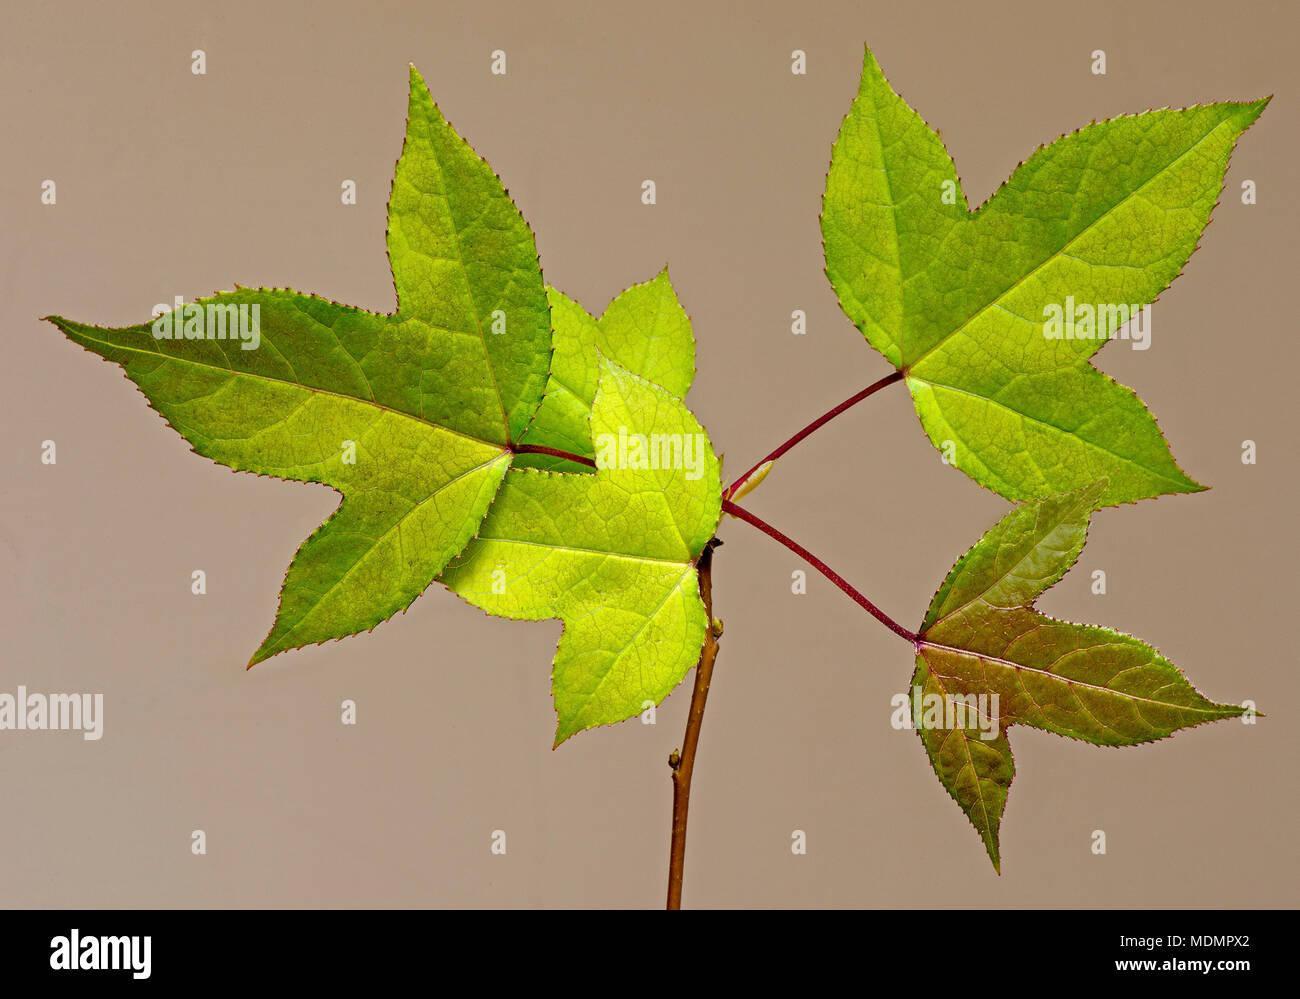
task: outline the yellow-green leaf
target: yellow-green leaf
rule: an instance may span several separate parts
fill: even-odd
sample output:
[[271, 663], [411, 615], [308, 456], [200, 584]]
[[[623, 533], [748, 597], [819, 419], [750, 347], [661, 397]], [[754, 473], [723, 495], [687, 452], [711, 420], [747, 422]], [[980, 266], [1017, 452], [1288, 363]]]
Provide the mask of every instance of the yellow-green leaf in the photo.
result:
[[511, 462], [512, 449], [540, 404], [550, 364], [549, 313], [533, 235], [492, 171], [444, 120], [412, 66], [407, 132], [389, 207], [388, 251], [399, 301], [394, 315], [374, 314], [294, 291], [235, 288], [129, 328], [106, 328], [50, 317], [71, 340], [121, 366], [158, 412], [202, 454], [231, 468], [331, 486], [343, 494], [342, 506], [300, 548], [286, 575], [274, 626], [251, 660], [254, 664], [279, 652], [368, 630], [410, 604], [475, 534]]
[[1235, 142], [1267, 105], [1267, 99], [1152, 111], [1096, 122], [1037, 150], [981, 208], [970, 212], [955, 169], [938, 135], [895, 93], [868, 49], [858, 94], [836, 140], [826, 183], [821, 221], [827, 274], [847, 315], [905, 379], [929, 439], [966, 475], [1009, 499], [1018, 501], [1070, 490], [1104, 477], [1109, 482], [1102, 506], [1202, 488], [1177, 466], [1154, 419], [1138, 397], [1087, 362], [1113, 336], [1150, 346], [1152, 321], [1144, 311], [1181, 271], [1211, 216]]
[[[598, 469], [594, 474], [574, 475], [527, 468], [510, 469], [477, 539], [447, 569], [442, 579], [450, 589], [491, 614], [526, 620], [558, 618], [565, 623], [553, 666], [552, 687], [558, 720], [555, 744], [586, 728], [617, 722], [642, 712], [647, 701], [658, 704], [698, 661], [707, 623], [695, 565], [719, 522], [721, 495], [718, 464], [703, 429], [682, 402], [666, 391], [606, 360], [603, 364], [590, 416]], [[639, 439], [654, 451], [640, 450], [642, 468], [629, 442]]]
[[[547, 446], [587, 458], [592, 458], [590, 415], [600, 373], [599, 358], [603, 356], [680, 398], [686, 396], [694, 377], [694, 338], [689, 320], [664, 269], [652, 280], [626, 288], [608, 306], [600, 318], [595, 320], [579, 303], [553, 288], [547, 288], [553, 329], [554, 355], [543, 404], [523, 439], [523, 444]], [[571, 461], [542, 454], [520, 454], [515, 466], [581, 472], [587, 469]]]

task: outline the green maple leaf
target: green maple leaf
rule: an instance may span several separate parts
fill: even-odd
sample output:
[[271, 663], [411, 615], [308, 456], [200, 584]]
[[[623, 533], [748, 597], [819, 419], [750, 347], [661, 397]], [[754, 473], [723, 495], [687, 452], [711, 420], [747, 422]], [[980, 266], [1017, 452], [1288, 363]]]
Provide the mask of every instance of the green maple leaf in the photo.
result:
[[720, 470], [702, 430], [681, 400], [694, 378], [694, 341], [691, 325], [664, 270], [650, 281], [630, 287], [615, 298], [598, 320], [562, 292], [549, 287], [554, 354], [545, 400], [523, 441], [599, 460], [596, 444], [602, 435], [691, 438], [703, 443], [694, 475], [684, 468], [591, 470], [568, 460], [543, 454], [519, 454], [477, 539], [449, 567], [442, 580], [450, 589], [491, 614], [526, 620], [560, 618], [566, 625], [553, 663], [553, 692], [558, 719], [556, 745], [585, 728], [618, 722], [643, 711], [647, 700], [659, 704], [698, 660], [707, 621], [694, 566], [720, 518]]
[[[1127, 746], [1160, 739], [1178, 730], [1215, 720], [1242, 716], [1243, 706], [1211, 702], [1198, 693], [1175, 666], [1140, 640], [1109, 629], [1055, 620], [1032, 609], [1034, 600], [1069, 571], [1083, 547], [1092, 510], [1107, 493], [1106, 483], [1097, 483], [1066, 494], [1036, 500], [1014, 510], [990, 530], [956, 564], [936, 593], [917, 637], [917, 666], [912, 682], [913, 719], [937, 776], [979, 832], [995, 868], [1000, 868], [998, 831], [1015, 767], [1006, 731], [1011, 725], [1025, 725], [1098, 745]], [[966, 699], [948, 712], [948, 697]]]
[[[1118, 330], [1123, 316], [1109, 306], [1147, 306], [1182, 271], [1211, 215], [1235, 141], [1263, 110], [1268, 99], [1153, 111], [1093, 123], [1036, 151], [981, 208], [969, 212], [955, 170], [939, 136], [893, 91], [868, 49], [859, 91], [835, 144], [826, 183], [821, 223], [828, 276], [847, 315], [905, 378], [924, 429], [936, 446], [956, 445], [956, 465], [979, 483], [1014, 501], [1063, 492], [1104, 478], [1110, 481], [1102, 505], [1203, 489], [1176, 465], [1154, 419], [1138, 397], [1094, 368], [1087, 360]], [[1048, 339], [1045, 321], [1068, 301], [1107, 309], [1086, 338]]]
[[[282, 651], [368, 630], [409, 605], [474, 535], [513, 459], [513, 451], [541, 402], [550, 364], [551, 334], [546, 295], [533, 235], [492, 170], [445, 121], [412, 66], [406, 135], [389, 202], [388, 252], [399, 303], [394, 315], [375, 314], [288, 290], [239, 288], [194, 303], [204, 310], [189, 330], [202, 338], [156, 339], [152, 323], [115, 330], [49, 317], [70, 339], [122, 366], [157, 411], [203, 455], [232, 468], [331, 486], [343, 494], [341, 506], [300, 548], [286, 574], [275, 624], [249, 665]], [[260, 310], [259, 337], [226, 340], [225, 305]], [[176, 312], [177, 335], [187, 317]]]
[[[526, 620], [560, 618], [564, 624], [552, 671], [552, 690], [558, 719], [555, 746], [583, 729], [624, 720], [663, 700], [698, 661], [708, 624], [695, 565], [719, 523], [721, 496], [718, 462], [700, 425], [684, 404], [669, 391], [603, 358], [590, 412], [590, 433], [599, 467], [594, 474], [573, 475], [530, 468], [511, 468], [476, 540], [447, 569], [442, 580], [454, 592], [491, 614]], [[675, 441], [696, 447], [694, 467], [635, 468], [628, 462], [603, 462], [601, 441], [622, 436]]]
[[[554, 352], [545, 398], [522, 443], [545, 446], [588, 458], [594, 457], [589, 420], [600, 372], [600, 354], [680, 398], [686, 395], [694, 378], [694, 340], [689, 320], [664, 269], [652, 280], [629, 287], [613, 300], [599, 319], [592, 317], [583, 306], [554, 288], [547, 289], [551, 312]], [[564, 459], [542, 454], [522, 454], [516, 459], [515, 466], [582, 472], [584, 467]]]

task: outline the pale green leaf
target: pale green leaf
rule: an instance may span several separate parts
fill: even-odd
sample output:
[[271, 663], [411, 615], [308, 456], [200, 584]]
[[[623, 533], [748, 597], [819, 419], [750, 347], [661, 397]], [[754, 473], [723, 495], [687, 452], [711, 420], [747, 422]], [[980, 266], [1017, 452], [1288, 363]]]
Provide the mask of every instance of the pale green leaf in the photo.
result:
[[[604, 360], [590, 418], [600, 466], [594, 474], [575, 475], [524, 468], [510, 469], [477, 539], [447, 569], [442, 579], [451, 590], [491, 614], [526, 620], [559, 618], [565, 623], [553, 666], [552, 686], [558, 721], [555, 744], [584, 729], [625, 719], [643, 711], [645, 702], [659, 703], [697, 662], [705, 635], [706, 620], [695, 564], [719, 522], [721, 494], [718, 463], [702, 429], [686, 407], [666, 390]], [[658, 468], [630, 467], [636, 459], [602, 451], [602, 443], [622, 435], [691, 445], [694, 460]]]
[[[680, 397], [686, 396], [694, 377], [694, 340], [689, 318], [681, 306], [665, 269], [650, 281], [628, 287], [612, 301], [598, 321], [573, 299], [549, 287], [554, 353], [546, 394], [535, 420], [522, 440], [525, 444], [546, 446], [589, 458], [593, 456], [589, 419], [599, 375], [599, 355]], [[576, 463], [546, 455], [522, 454], [516, 460], [516, 466], [580, 472], [587, 470]]]

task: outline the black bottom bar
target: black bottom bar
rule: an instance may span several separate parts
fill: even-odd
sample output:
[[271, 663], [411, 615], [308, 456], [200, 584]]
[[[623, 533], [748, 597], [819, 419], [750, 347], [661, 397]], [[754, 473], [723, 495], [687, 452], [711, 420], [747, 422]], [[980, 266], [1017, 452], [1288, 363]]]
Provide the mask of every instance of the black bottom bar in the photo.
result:
[[687, 912], [677, 916], [655, 912], [243, 911], [0, 911], [0, 966], [5, 984], [100, 986], [112, 982], [137, 987], [198, 983], [278, 983], [329, 986], [467, 982], [492, 988], [509, 972], [537, 983], [583, 980], [591, 992], [619, 986], [636, 977], [666, 983], [692, 972], [675, 961], [717, 963], [707, 978], [744, 979], [783, 971], [825, 984], [827, 972], [843, 969], [854, 983], [887, 982], [997, 988], [1034, 982], [1076, 988], [1129, 981], [1136, 988], [1205, 982], [1219, 988], [1267, 982], [1293, 970], [1293, 913], [1284, 911], [989, 911]]

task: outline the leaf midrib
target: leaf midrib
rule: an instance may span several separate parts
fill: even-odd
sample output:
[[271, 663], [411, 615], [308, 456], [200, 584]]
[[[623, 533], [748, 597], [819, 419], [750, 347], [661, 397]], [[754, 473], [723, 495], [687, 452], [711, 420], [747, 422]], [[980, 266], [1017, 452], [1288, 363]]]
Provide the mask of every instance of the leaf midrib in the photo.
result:
[[[1020, 672], [1027, 672], [1073, 686], [1077, 686], [1115, 697], [1151, 704], [1162, 708], [1197, 712], [1222, 716], [1223, 707], [1207, 701], [1207, 707], [1187, 706], [1127, 693], [1085, 681], [1070, 678], [1036, 667], [1008, 660], [992, 655], [928, 640], [921, 636], [917, 642], [918, 646], [975, 658], [1002, 666]], [[933, 666], [927, 658], [927, 666], [933, 674]], [[1040, 613], [1039, 617], [1046, 621], [1053, 621]], [[1076, 648], [1070, 652], [1084, 651]], [[1155, 726], [1145, 723], [1154, 730]]]
[[[1235, 120], [1234, 116], [1222, 120], [1181, 153], [1158, 169], [1145, 181], [1103, 212], [1074, 236], [1027, 272], [1019, 277], [1009, 286], [997, 292], [991, 300], [960, 322], [937, 342], [912, 361], [905, 361], [901, 370], [910, 373], [927, 357], [1020, 287], [1041, 270], [1067, 251], [1097, 225], [1107, 219], [1148, 186], [1159, 179], [1183, 159], [1190, 155], [1221, 128]], [[992, 197], [987, 203], [969, 214], [965, 222], [972, 224], [995, 202]]]
[[[934, 628], [958, 615], [977, 602], [984, 599], [990, 591], [1014, 574], [1015, 570], [1024, 565], [1039, 548], [1045, 539], [1062, 526], [1069, 519], [1077, 514], [1080, 505], [1076, 503], [1069, 506], [1049, 528], [1040, 532], [1025, 554], [1003, 573], [997, 574], [994, 580], [969, 599], [965, 601], [951, 611], [945, 613], [929, 625], [927, 631]], [[1041, 593], [1047, 587], [1040, 587], [1037, 592]]]
[[[309, 393], [329, 396], [373, 408], [496, 450], [502, 453], [512, 453], [509, 445], [489, 441], [402, 410], [391, 408], [372, 399], [364, 399], [336, 391], [281, 379], [254, 372], [242, 371], [205, 362], [122, 344], [92, 336], [84, 332], [85, 327], [80, 327], [76, 335], [88, 341], [114, 350], [131, 352], [145, 356], [225, 373], [233, 377], [244, 377], [300, 389]], [[60, 317], [49, 317], [61, 324], [71, 325], [70, 321]]]
[[[882, 172], [891, 209], [893, 244], [896, 270], [900, 277], [899, 314], [899, 339], [898, 346], [900, 361], [905, 357], [905, 351], [907, 303], [905, 290], [901, 285], [906, 282], [903, 277], [901, 240], [899, 235], [898, 216], [898, 203], [893, 192], [889, 165]], [[875, 127], [878, 143], [881, 149], [882, 161], [888, 157], [883, 139], [880, 118], [882, 111], [878, 98], [878, 87], [872, 86], [872, 105], [875, 112], [871, 119]], [[886, 81], [886, 89], [892, 89]]]
[[401, 527], [429, 503], [434, 501], [440, 494], [462, 480], [492, 466], [501, 460], [501, 454], [464, 471], [431, 491], [394, 520], [378, 537], [371, 538], [368, 546], [325, 590], [316, 595], [311, 604], [280, 637], [275, 646], [276, 653], [299, 647], [285, 644], [320, 607], [333, 592], [349, 578], [372, 555], [382, 542], [395, 532], [400, 532]]
[[[995, 832], [988, 801], [985, 796], [979, 771], [974, 761], [970, 746], [970, 739], [962, 729], [960, 734], [967, 761], [974, 777], [978, 801], [985, 823], [984, 829], [976, 828], [987, 845], [992, 844], [991, 858], [997, 869], [1000, 863], [1000, 850]], [[926, 659], [926, 669], [939, 687], [946, 699], [949, 695], [942, 678], [934, 669], [930, 662]], [[932, 760], [932, 767], [938, 772], [936, 761]], [[956, 774], [952, 782], [956, 785]]]
[[510, 544], [541, 548], [553, 551], [578, 555], [595, 555], [638, 562], [687, 567], [693, 564], [693, 558], [663, 558], [629, 553], [582, 547], [568, 544], [552, 543], [486, 535], [480, 535], [479, 541], [487, 543]]
[[[614, 671], [614, 666], [633, 645], [635, 641], [643, 633], [665, 608], [672, 597], [680, 592], [687, 575], [694, 571], [694, 567], [687, 564], [678, 578], [671, 586], [667, 587], [663, 596], [655, 608], [651, 611], [613, 657], [610, 664], [593, 688], [586, 693], [581, 702], [572, 712], [573, 718], [579, 719], [598, 691], [602, 689], [609, 680]], [[565, 624], [567, 630], [568, 624], [566, 619]]]
[[[1143, 464], [1137, 459], [1120, 454], [1094, 441], [1084, 437], [1076, 430], [1069, 430], [1023, 412], [1003, 402], [972, 391], [911, 374], [907, 376], [907, 380], [919, 382], [934, 388], [945, 389], [1000, 408], [1034, 424], [1054, 430], [1063, 435], [1073, 437], [1089, 447], [1107, 454], [1121, 461], [1135, 466], [1144, 472], [1170, 483], [1177, 483], [1185, 492], [1189, 483], [1196, 485], [1192, 480], [1183, 481]], [[1107, 377], [1101, 371], [1085, 361], [1079, 367], [1088, 369], [1102, 377]]]
[[[503, 429], [508, 449], [513, 440], [509, 414], [506, 409], [482, 324], [482, 320], [476, 297], [465, 264], [460, 242], [460, 228], [455, 222], [450, 188], [448, 187], [445, 170], [437, 149], [436, 137], [431, 123], [429, 130], [431, 158], [437, 168], [443, 196], [448, 210], [452, 242], [456, 252], [459, 269], [473, 313], [475, 326], [484, 354], [485, 365], [490, 375], [503, 420]], [[435, 105], [434, 109], [444, 128], [452, 130]], [[399, 312], [402, 307], [399, 300]]]

